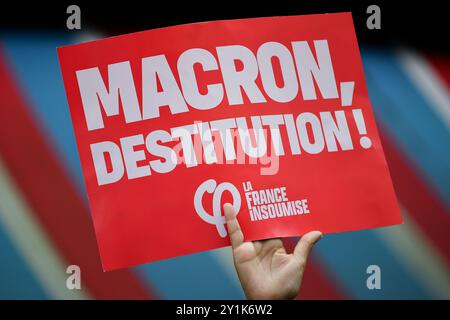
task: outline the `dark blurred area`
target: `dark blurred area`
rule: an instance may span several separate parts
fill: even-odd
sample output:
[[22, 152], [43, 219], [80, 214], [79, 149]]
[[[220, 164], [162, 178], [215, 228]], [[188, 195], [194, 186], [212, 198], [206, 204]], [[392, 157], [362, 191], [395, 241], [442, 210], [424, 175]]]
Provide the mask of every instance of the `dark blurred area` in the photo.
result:
[[[134, 1], [119, 2], [111, 1], [60, 1], [53, 3], [45, 3], [41, 1], [30, 2], [25, 5], [20, 2], [10, 2], [2, 8], [0, 15], [0, 24], [2, 28], [64, 30], [67, 16], [63, 14], [70, 4], [78, 4], [82, 10], [83, 30], [91, 29], [103, 31], [110, 35], [115, 35], [180, 24], [204, 21], [284, 15], [293, 15], [352, 11], [358, 38], [362, 43], [388, 45], [393, 43], [417, 47], [425, 47], [429, 50], [449, 51], [449, 42], [445, 40], [450, 29], [450, 20], [443, 1], [394, 1], [366, 0], [354, 1], [304, 0], [290, 1], [286, 0], [268, 1]], [[369, 15], [366, 11], [369, 5], [378, 5], [381, 10], [381, 30], [369, 30], [366, 26], [366, 21]]]

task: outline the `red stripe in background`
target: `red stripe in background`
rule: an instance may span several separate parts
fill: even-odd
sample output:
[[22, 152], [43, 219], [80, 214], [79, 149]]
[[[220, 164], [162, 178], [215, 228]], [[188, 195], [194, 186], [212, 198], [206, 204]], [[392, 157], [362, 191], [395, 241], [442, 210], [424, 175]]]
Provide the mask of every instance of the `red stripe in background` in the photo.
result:
[[443, 81], [445, 84], [448, 90], [450, 90], [450, 60], [447, 56], [434, 54], [430, 55], [432, 54], [426, 56], [428, 62], [432, 65], [434, 70]]
[[[324, 300], [340, 300], [349, 298], [344, 293], [329, 277], [318, 261], [312, 256], [310, 256], [304, 273], [300, 292], [296, 299], [303, 300], [313, 300], [317, 299]], [[283, 242], [287, 252], [293, 252], [294, 248], [297, 243], [298, 239], [286, 238]]]
[[136, 275], [131, 270], [121, 270], [104, 273], [101, 266], [94, 232], [89, 213], [84, 202], [67, 176], [53, 151], [43, 138], [42, 134], [27, 111], [26, 105], [10, 73], [3, 53], [0, 46], [0, 153], [8, 168], [42, 226], [68, 265], [73, 264], [79, 265], [81, 269], [83, 282], [92, 296], [98, 299], [149, 299], [153, 297], [141, 283]]
[[449, 239], [450, 221], [450, 213], [443, 203], [432, 190], [420, 176], [418, 170], [414, 169], [403, 154], [394, 145], [385, 130], [380, 130], [380, 136], [393, 183], [396, 193], [401, 202], [426, 236], [440, 252], [449, 267], [450, 265], [450, 243]]

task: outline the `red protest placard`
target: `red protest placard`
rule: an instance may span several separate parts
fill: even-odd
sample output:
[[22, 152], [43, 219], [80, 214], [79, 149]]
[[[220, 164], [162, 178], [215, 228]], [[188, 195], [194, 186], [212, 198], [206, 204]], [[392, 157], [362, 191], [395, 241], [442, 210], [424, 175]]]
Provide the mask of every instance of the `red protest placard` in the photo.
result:
[[234, 205], [246, 240], [302, 235], [308, 231], [317, 230], [327, 233], [378, 227], [401, 223], [402, 219], [398, 208], [367, 92], [359, 50], [350, 13], [329, 14], [220, 21], [174, 26], [58, 48], [58, 52], [104, 270], [109, 270], [229, 245], [221, 204], [227, 201]]

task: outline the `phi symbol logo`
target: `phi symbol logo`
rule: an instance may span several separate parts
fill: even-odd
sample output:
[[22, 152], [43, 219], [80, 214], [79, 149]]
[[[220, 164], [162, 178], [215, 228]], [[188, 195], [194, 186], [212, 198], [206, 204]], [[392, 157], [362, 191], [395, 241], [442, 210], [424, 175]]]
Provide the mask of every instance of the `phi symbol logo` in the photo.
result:
[[[223, 192], [227, 191], [231, 193], [233, 200], [232, 204], [235, 212], [239, 212], [241, 204], [241, 198], [238, 190], [233, 184], [226, 182], [220, 183], [218, 186], [214, 179], [209, 179], [202, 183], [197, 189], [194, 196], [194, 206], [197, 213], [201, 219], [210, 224], [215, 225], [220, 236], [223, 238], [227, 236], [227, 231], [225, 227], [225, 217], [222, 215], [221, 200]], [[212, 207], [212, 213], [206, 211], [203, 206], [202, 200], [205, 193], [206, 192], [213, 194]]]

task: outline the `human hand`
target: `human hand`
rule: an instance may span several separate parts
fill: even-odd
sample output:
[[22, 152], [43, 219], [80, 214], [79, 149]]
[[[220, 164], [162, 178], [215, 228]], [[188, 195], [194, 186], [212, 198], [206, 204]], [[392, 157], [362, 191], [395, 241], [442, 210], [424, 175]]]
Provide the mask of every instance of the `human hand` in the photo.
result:
[[322, 233], [318, 231], [313, 231], [303, 235], [297, 244], [293, 253], [289, 254], [286, 252], [281, 239], [271, 239], [249, 242], [244, 242], [244, 237], [232, 205], [228, 204], [224, 204], [224, 212], [232, 248], [235, 267], [243, 289], [248, 299], [292, 299], [296, 297], [300, 289], [302, 279], [308, 256], [314, 244], [322, 237]]

